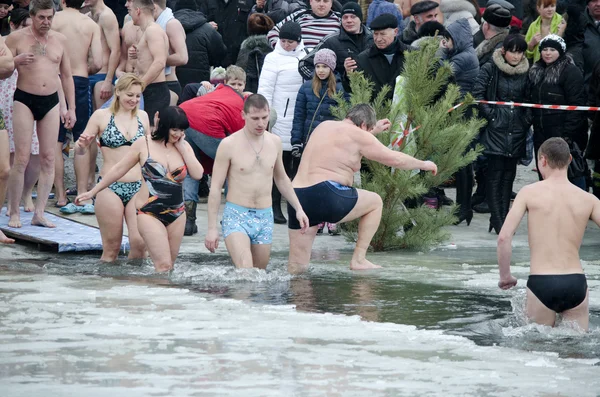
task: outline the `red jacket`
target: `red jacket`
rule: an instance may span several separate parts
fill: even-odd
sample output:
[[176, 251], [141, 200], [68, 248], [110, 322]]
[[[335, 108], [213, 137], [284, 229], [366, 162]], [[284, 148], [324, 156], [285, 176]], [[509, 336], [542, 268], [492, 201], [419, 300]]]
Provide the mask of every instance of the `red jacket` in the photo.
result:
[[243, 128], [245, 124], [241, 114], [244, 106], [244, 101], [243, 97], [230, 87], [224, 84], [219, 84], [214, 91], [208, 94], [183, 102], [180, 106], [186, 114], [191, 128], [205, 135], [212, 137], [221, 139]]

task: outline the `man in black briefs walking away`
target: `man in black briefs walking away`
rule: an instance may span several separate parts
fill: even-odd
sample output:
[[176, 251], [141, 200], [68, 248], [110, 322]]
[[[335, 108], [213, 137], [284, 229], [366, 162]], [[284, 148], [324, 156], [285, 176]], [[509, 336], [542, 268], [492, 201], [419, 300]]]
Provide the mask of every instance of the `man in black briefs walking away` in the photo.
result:
[[[56, 227], [44, 217], [44, 211], [54, 178], [54, 166], [56, 143], [58, 138], [59, 126], [61, 119], [67, 129], [74, 127], [76, 120], [75, 112], [76, 108], [73, 80], [65, 35], [50, 30], [55, 11], [53, 0], [31, 0], [30, 13], [32, 21], [30, 28], [14, 32], [6, 38], [6, 45], [12, 52], [19, 75], [14, 96], [13, 122], [15, 151], [14, 163], [10, 174], [9, 183], [17, 194], [11, 195], [9, 227], [21, 227], [19, 204], [24, 181], [24, 173], [29, 160], [34, 122], [37, 122], [37, 132], [40, 146], [39, 153], [41, 166], [35, 210], [31, 223], [39, 226]], [[58, 95], [59, 83], [62, 85], [68, 107], [59, 109], [59, 99]]]
[[545, 180], [522, 187], [515, 200], [498, 237], [499, 287], [503, 289], [509, 289], [517, 284], [517, 279], [511, 275], [510, 268], [512, 238], [524, 214], [528, 212], [528, 224], [529, 244], [531, 253], [530, 274], [527, 284], [526, 313], [531, 322], [554, 327], [557, 313], [562, 314], [563, 321], [574, 322], [584, 331], [588, 330], [589, 316], [588, 308], [589, 298], [586, 279], [579, 258], [579, 250], [587, 224], [591, 218], [600, 227], [600, 200], [569, 182], [567, 175], [571, 158], [569, 146], [563, 139], [554, 137], [544, 142], [538, 151], [538, 169]]
[[344, 121], [324, 121], [314, 130], [303, 153], [300, 165], [292, 184], [302, 207], [309, 219], [310, 227], [305, 234], [301, 231], [293, 208], [288, 204], [290, 249], [288, 269], [290, 273], [300, 273], [306, 271], [308, 267], [313, 243], [319, 222], [341, 223], [360, 218], [357, 242], [350, 265], [351, 270], [366, 270], [380, 267], [366, 260], [366, 252], [374, 235], [378, 228], [382, 213], [382, 198], [376, 193], [352, 187], [354, 173], [360, 170], [362, 157], [399, 169], [418, 169], [437, 173], [437, 167], [432, 161], [422, 161], [398, 151], [392, 150], [383, 145], [374, 135], [389, 128], [391, 124], [388, 119], [377, 121], [373, 107], [365, 104], [359, 104], [350, 109]]
[[135, 70], [146, 85], [143, 95], [144, 99], [144, 110], [148, 113], [151, 125], [153, 125], [155, 113], [168, 107], [170, 103], [170, 97], [169, 88], [165, 76], [165, 69], [167, 60], [169, 45], [167, 34], [153, 19], [154, 4], [153, 0], [127, 0], [126, 5], [134, 25], [140, 27], [141, 37], [139, 41], [134, 47], [136, 51], [136, 65]]

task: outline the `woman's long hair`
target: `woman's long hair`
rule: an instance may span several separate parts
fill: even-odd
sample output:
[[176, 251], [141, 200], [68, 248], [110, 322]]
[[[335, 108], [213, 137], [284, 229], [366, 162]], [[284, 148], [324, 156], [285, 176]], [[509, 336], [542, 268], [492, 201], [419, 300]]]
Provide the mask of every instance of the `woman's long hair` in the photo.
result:
[[[114, 115], [120, 110], [120, 99], [116, 92], [123, 93], [130, 89], [132, 86], [137, 85], [141, 86], [141, 91], [145, 90], [145, 85], [141, 79], [136, 75], [132, 73], [126, 73], [119, 78], [115, 87], [115, 96], [110, 106], [110, 110]], [[132, 116], [136, 115], [139, 108], [139, 103], [132, 111]]]
[[184, 111], [179, 106], [169, 106], [159, 112], [159, 122], [157, 128], [151, 133], [152, 140], [159, 141], [163, 141], [165, 145], [168, 143], [170, 133], [169, 129], [178, 129], [185, 130], [189, 128], [189, 121]]
[[[327, 79], [327, 89], [326, 93], [329, 97], [333, 97], [336, 93], [336, 78], [333, 70], [330, 70], [330, 73]], [[322, 87], [322, 80], [320, 79], [315, 71], [312, 81], [312, 90], [316, 97], [320, 99], [320, 94]]]

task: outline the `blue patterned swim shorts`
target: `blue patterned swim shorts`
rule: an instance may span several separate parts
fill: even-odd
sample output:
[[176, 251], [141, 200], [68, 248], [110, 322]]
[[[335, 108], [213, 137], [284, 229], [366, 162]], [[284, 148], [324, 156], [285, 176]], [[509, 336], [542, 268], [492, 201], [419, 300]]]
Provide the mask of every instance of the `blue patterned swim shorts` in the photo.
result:
[[227, 202], [224, 209], [222, 221], [223, 236], [226, 238], [232, 233], [239, 232], [246, 234], [250, 239], [251, 244], [271, 244], [273, 231], [273, 212], [272, 207], [261, 209], [255, 209], [243, 207], [229, 202]]

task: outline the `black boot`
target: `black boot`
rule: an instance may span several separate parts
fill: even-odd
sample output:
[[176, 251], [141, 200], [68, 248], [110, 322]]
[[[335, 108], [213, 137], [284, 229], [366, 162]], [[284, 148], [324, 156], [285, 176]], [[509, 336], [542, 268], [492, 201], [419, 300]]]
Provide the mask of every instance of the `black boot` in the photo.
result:
[[[485, 202], [486, 196], [486, 179], [487, 168], [480, 168], [475, 174], [475, 178], [477, 186], [475, 192], [472, 197], [471, 203], [473, 207]], [[480, 211], [475, 211], [478, 212]]]
[[473, 211], [471, 207], [471, 199], [473, 184], [472, 165], [468, 165], [459, 170], [456, 174], [456, 201], [459, 206], [458, 215], [457, 213], [458, 219], [455, 225], [459, 225], [462, 221], [466, 221], [468, 227], [469, 226], [473, 217]]
[[199, 199], [199, 203], [207, 203], [208, 201], [208, 197], [210, 190], [209, 186], [208, 185], [208, 175], [205, 174], [200, 180], [199, 183], [198, 195]]
[[272, 195], [272, 204], [274, 219], [274, 223], [279, 224], [286, 224], [287, 220], [283, 214], [281, 207], [281, 194], [278, 190], [275, 184], [273, 182]]
[[490, 169], [487, 180], [487, 187], [486, 196], [490, 211], [490, 224], [489, 231], [494, 230], [498, 235], [502, 226], [503, 203], [502, 198], [502, 191], [503, 179], [502, 170]]
[[184, 236], [191, 236], [198, 232], [198, 228], [196, 224], [196, 213], [197, 203], [193, 201], [185, 201], [186, 223], [185, 225]]
[[439, 206], [450, 206], [454, 204], [452, 200], [448, 197], [445, 194], [445, 193], [444, 189], [439, 188], [435, 187], [437, 188], [433, 188], [438, 199]]

